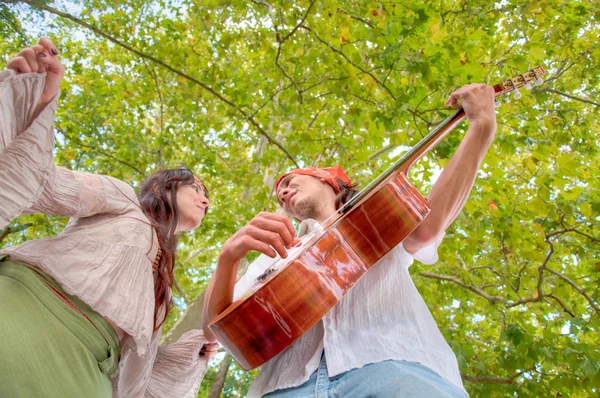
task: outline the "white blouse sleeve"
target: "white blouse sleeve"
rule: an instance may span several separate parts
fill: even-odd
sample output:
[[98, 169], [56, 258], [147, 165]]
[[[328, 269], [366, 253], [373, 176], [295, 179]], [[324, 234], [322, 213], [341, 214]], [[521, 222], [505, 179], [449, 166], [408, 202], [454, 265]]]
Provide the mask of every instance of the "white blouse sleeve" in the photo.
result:
[[190, 330], [181, 336], [177, 342], [166, 346], [159, 347], [144, 397], [151, 398], [191, 398], [196, 397], [202, 380], [209, 363], [207, 356], [200, 356], [202, 346], [208, 342], [201, 330]]
[[[106, 177], [93, 174], [72, 171], [55, 165], [53, 157], [54, 143], [54, 117], [58, 99], [58, 95], [32, 120], [34, 109], [45, 83], [45, 74], [40, 73], [17, 74], [13, 71], [9, 70], [0, 73], [0, 201], [0, 228], [6, 226], [15, 218], [22, 214], [41, 213], [74, 217], [85, 217], [104, 212], [122, 211], [133, 198], [132, 191], [120, 195], [116, 192], [107, 193], [106, 189], [115, 190], [115, 184]], [[109, 196], [118, 201], [107, 200]]]
[[[435, 264], [439, 260], [438, 252], [438, 248], [442, 241], [445, 235], [445, 232], [442, 232], [436, 239], [436, 240], [427, 246], [424, 247], [415, 253], [411, 255], [410, 253], [406, 252], [408, 256], [410, 256], [424, 264], [429, 265]], [[401, 243], [399, 246], [405, 251], [405, 250]], [[412, 265], [412, 261], [408, 262], [408, 266]]]

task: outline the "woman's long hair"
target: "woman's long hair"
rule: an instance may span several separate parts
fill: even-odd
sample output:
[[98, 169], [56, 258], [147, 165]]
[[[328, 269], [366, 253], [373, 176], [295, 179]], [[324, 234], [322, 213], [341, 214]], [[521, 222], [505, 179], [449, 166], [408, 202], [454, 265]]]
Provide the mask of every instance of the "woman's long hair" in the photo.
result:
[[[188, 168], [160, 170], [152, 174], [143, 181], [139, 190], [138, 199], [141, 207], [146, 216], [151, 222], [153, 228], [155, 229], [162, 252], [156, 271], [154, 286], [155, 300], [154, 320], [155, 330], [159, 328], [165, 321], [171, 308], [170, 292], [174, 281], [175, 254], [177, 243], [177, 238], [175, 234], [179, 221], [177, 210], [177, 189], [181, 186], [195, 184], [195, 176]], [[158, 321], [163, 304], [165, 309], [163, 318]]]

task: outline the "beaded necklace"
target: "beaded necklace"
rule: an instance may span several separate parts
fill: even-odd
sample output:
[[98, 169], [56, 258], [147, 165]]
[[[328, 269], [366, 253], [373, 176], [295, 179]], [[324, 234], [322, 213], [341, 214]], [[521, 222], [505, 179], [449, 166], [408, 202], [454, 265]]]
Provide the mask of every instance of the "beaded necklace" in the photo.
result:
[[159, 242], [156, 243], [158, 243], [158, 247], [157, 254], [152, 267], [153, 274], [156, 273], [160, 259], [162, 254], [162, 250], [161, 246]]

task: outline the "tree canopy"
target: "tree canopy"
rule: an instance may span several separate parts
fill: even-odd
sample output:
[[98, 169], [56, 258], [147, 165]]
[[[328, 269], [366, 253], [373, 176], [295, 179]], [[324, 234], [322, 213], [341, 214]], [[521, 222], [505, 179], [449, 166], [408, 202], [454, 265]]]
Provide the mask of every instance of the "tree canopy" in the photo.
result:
[[[542, 64], [548, 72], [544, 83], [526, 92], [520, 100], [502, 98], [497, 113], [498, 131], [464, 211], [446, 233], [437, 265], [413, 264], [411, 275], [458, 360], [466, 388], [473, 397], [596, 396], [600, 387], [600, 242], [600, 139], [598, 118], [600, 106], [600, 7], [593, 1], [540, 0], [466, 1], [316, 1], [230, 0], [0, 1], [0, 61], [4, 65], [21, 49], [47, 34], [57, 43], [67, 69], [56, 119], [56, 163], [72, 169], [107, 174], [138, 186], [144, 176], [158, 169], [186, 165], [203, 178], [211, 194], [211, 209], [200, 229], [182, 236], [177, 265], [176, 304], [165, 329], [174, 325], [206, 287], [223, 241], [261, 210], [276, 211], [273, 182], [278, 175], [296, 166], [340, 164], [363, 187], [452, 112], [442, 105], [450, 91], [470, 82], [497, 83]], [[199, 396], [244, 396], [256, 372], [244, 372], [221, 354], [204, 380]], [[425, 195], [459, 143], [468, 125], [466, 121], [412, 169], [411, 180]], [[20, 217], [0, 233], [1, 247], [58, 233], [67, 220], [37, 215]]]

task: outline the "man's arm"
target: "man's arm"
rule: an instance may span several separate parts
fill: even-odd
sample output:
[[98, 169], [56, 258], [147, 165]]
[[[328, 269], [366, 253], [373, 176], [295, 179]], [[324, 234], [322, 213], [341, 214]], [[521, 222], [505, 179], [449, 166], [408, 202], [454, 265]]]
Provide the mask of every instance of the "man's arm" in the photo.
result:
[[461, 211], [468, 197], [473, 186], [479, 169], [496, 133], [496, 120], [494, 106], [494, 88], [481, 84], [472, 84], [463, 87], [452, 94], [445, 104], [460, 108], [459, 98], [470, 122], [470, 126], [463, 140], [434, 185], [427, 200], [432, 210], [427, 217], [403, 242], [404, 247], [409, 253], [414, 254], [424, 247], [430, 244], [451, 224]]

